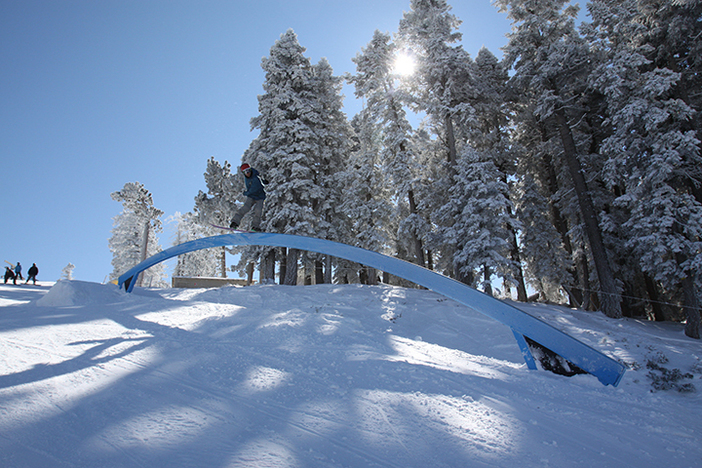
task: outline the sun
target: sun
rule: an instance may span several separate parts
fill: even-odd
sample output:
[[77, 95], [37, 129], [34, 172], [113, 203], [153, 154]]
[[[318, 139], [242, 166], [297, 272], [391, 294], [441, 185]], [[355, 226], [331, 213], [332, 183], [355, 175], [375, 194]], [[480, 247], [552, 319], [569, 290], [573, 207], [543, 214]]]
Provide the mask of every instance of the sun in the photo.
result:
[[406, 53], [399, 53], [395, 59], [393, 66], [393, 74], [401, 76], [408, 76], [413, 74], [416, 68], [416, 63], [414, 59], [410, 54]]

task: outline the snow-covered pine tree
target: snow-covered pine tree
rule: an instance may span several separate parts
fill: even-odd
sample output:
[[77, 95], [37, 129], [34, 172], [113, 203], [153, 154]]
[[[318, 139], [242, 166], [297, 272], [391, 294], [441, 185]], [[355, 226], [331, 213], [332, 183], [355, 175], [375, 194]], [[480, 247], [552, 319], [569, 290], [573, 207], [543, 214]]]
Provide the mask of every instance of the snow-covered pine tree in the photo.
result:
[[[453, 218], [447, 214], [457, 209], [453, 201], [444, 207], [445, 200], [435, 195], [452, 191], [459, 158], [462, 154], [473, 154], [471, 147], [493, 158], [493, 164], [501, 173], [501, 181], [506, 184], [513, 170], [514, 163], [509, 163], [509, 147], [507, 111], [504, 105], [504, 90], [508, 76], [506, 70], [486, 48], [479, 53], [480, 63], [474, 62], [459, 44], [462, 35], [457, 31], [460, 21], [450, 13], [451, 7], [444, 1], [415, 0], [411, 2], [411, 10], [403, 15], [398, 34], [398, 43], [415, 51], [418, 67], [411, 88], [413, 96], [414, 109], [427, 113], [432, 129], [437, 134], [435, 154], [440, 158], [428, 163], [434, 170], [435, 178], [428, 180], [426, 186], [430, 188], [422, 199], [429, 212], [443, 215], [432, 217], [442, 235], [453, 229]], [[505, 257], [506, 264], [499, 269], [508, 276], [510, 284], [516, 284], [519, 298], [526, 301], [526, 293], [516, 237], [516, 223], [513, 216], [499, 217], [508, 224], [504, 226], [491, 225], [499, 230], [494, 234], [501, 239], [505, 228], [512, 231], [509, 241], [511, 258]], [[459, 265], [458, 259], [469, 258], [458, 253], [455, 245], [440, 241], [450, 238], [440, 235], [432, 237], [432, 246], [442, 252], [444, 257], [458, 255], [451, 263], [457, 270], [457, 277], [471, 283], [470, 278], [461, 274], [472, 269], [467, 265]], [[508, 272], [509, 265], [514, 271]]]
[[[389, 202], [389, 194], [388, 179], [382, 174], [380, 157], [381, 149], [378, 127], [370, 120], [368, 110], [364, 109], [353, 118], [352, 122], [357, 138], [357, 144], [350, 156], [343, 179], [344, 195], [337, 212], [350, 223], [347, 243], [373, 251], [389, 253], [390, 239], [395, 237], [389, 232], [390, 220], [393, 210]], [[352, 262], [343, 261], [337, 271], [337, 280], [350, 283], [349, 276], [362, 278], [363, 274], [349, 273], [351, 269], [359, 273], [363, 271], [361, 265], [352, 265]], [[376, 273], [371, 270], [361, 282], [372, 283], [376, 281]]]
[[[683, 145], [675, 144], [681, 152], [680, 165], [676, 168], [671, 185], [687, 197], [694, 197], [693, 213], [702, 202], [702, 164], [700, 164], [700, 142], [702, 138], [702, 95], [699, 91], [702, 87], [702, 23], [702, 2], [695, 0], [667, 1], [662, 4], [648, 0], [639, 0], [638, 7], [644, 17], [642, 22], [647, 28], [647, 33], [643, 39], [656, 52], [648, 57], [657, 68], [669, 70], [674, 73], [679, 73], [679, 79], [668, 91], [669, 98], [684, 102], [693, 111], [687, 119], [677, 120], [671, 124], [685, 134], [688, 143], [692, 134], [698, 142], [693, 152], [682, 149]], [[700, 311], [702, 300], [702, 269], [698, 267], [701, 250], [698, 246], [695, 254], [689, 256], [689, 250], [684, 255], [689, 258], [684, 267], [687, 271], [695, 271], [694, 280], [690, 274], [682, 280], [684, 310], [687, 317], [686, 332], [689, 336], [700, 337], [700, 319], [694, 310]], [[690, 225], [686, 226], [684, 235], [689, 242], [691, 236], [700, 241], [698, 216], [692, 213], [689, 215]], [[695, 328], [695, 320], [699, 324]], [[685, 246], [689, 249], [688, 241]], [[693, 286], [697, 291], [693, 293]]]
[[[111, 196], [114, 200], [122, 203], [123, 207], [122, 213], [114, 218], [114, 225], [109, 243], [109, 247], [113, 254], [111, 279], [116, 279], [123, 273], [147, 258], [161, 251], [156, 233], [161, 232], [162, 228], [161, 216], [163, 212], [153, 206], [152, 196], [140, 182], [125, 184], [120, 191], [113, 192]], [[138, 285], [148, 287], [168, 287], [165, 275], [165, 265], [161, 263], [146, 270], [139, 276]]]
[[315, 97], [315, 86], [311, 62], [303, 55], [306, 49], [300, 45], [293, 30], [289, 30], [271, 47], [270, 55], [262, 59], [262, 67], [265, 72], [264, 94], [258, 96], [260, 114], [251, 120], [252, 127], [260, 132], [245, 155], [245, 159], [274, 182], [267, 192], [266, 211], [266, 230], [290, 234], [313, 235], [318, 220], [312, 210], [312, 201], [319, 201], [323, 195], [323, 190], [314, 183], [317, 166], [322, 162], [316, 131], [319, 104]]
[[336, 216], [335, 212], [343, 197], [341, 181], [351, 150], [354, 132], [343, 109], [342, 87], [344, 78], [334, 76], [332, 68], [326, 59], [322, 58], [313, 68], [316, 85], [316, 98], [320, 106], [315, 126], [317, 135], [320, 141], [320, 157], [315, 176], [316, 184], [323, 188], [325, 195], [314, 208], [315, 213], [319, 213], [319, 223], [316, 234], [323, 238], [333, 240], [342, 240], [349, 227], [344, 224], [340, 224], [340, 217]]
[[195, 212], [198, 222], [203, 225], [211, 224], [228, 226], [232, 216], [237, 210], [237, 201], [241, 196], [243, 184], [237, 177], [231, 173], [231, 164], [226, 161], [222, 165], [212, 157], [208, 160], [204, 176], [206, 185], [208, 189], [207, 193], [200, 191], [195, 199]]
[[[513, 205], [518, 198], [513, 188], [516, 181], [516, 167], [517, 153], [514, 149], [514, 144], [510, 137], [509, 109], [506, 102], [508, 77], [507, 68], [484, 46], [476, 56], [474, 69], [475, 79], [475, 93], [468, 96], [468, 100], [474, 111], [475, 117], [467, 131], [470, 144], [479, 151], [490, 154], [503, 182], [510, 187], [510, 199]], [[527, 302], [527, 294], [518, 239], [519, 227], [514, 214], [510, 210], [507, 229], [511, 232], [508, 240], [510, 245], [510, 264], [513, 269], [504, 282], [517, 287], [517, 300]]]
[[574, 21], [579, 9], [569, 4], [567, 0], [497, 0], [496, 4], [513, 20], [513, 32], [509, 34], [509, 42], [505, 49], [505, 62], [515, 68], [510, 82], [522, 105], [515, 108], [527, 119], [534, 115], [538, 124], [548, 131], [543, 134], [549, 139], [558, 139], [561, 146], [558, 154], [562, 155], [562, 164], [568, 171], [577, 201], [577, 209], [580, 215], [599, 282], [599, 301], [603, 312], [610, 317], [617, 318], [622, 316], [621, 297], [603, 237], [603, 232], [587, 180], [585, 175], [597, 176], [596, 166], [592, 173], [586, 173], [586, 168], [581, 159], [584, 148], [579, 148], [575, 132], [578, 124], [585, 122], [583, 98], [592, 57], [587, 46], [575, 30]]
[[572, 291], [573, 278], [569, 270], [573, 270], [573, 263], [570, 255], [563, 246], [562, 240], [550, 218], [548, 202], [543, 196], [530, 175], [526, 175], [515, 184], [512, 192], [516, 201], [515, 212], [522, 225], [520, 232], [520, 241], [521, 251], [528, 283], [547, 300], [558, 303], [562, 301], [561, 287], [571, 298], [571, 304], [578, 307], [582, 305], [574, 296]]
[[[197, 221], [205, 228], [214, 225], [228, 226], [234, 213], [238, 210], [237, 200], [242, 197], [243, 183], [238, 175], [232, 174], [230, 163], [226, 161], [222, 165], [212, 157], [208, 161], [204, 176], [206, 185], [208, 189], [207, 193], [200, 191], [196, 197], [194, 211]], [[216, 254], [219, 260], [217, 269], [218, 275], [226, 279], [226, 252], [235, 250], [222, 247], [217, 249]]]
[[73, 275], [72, 273], [75, 268], [75, 265], [71, 263], [67, 263], [69, 264], [63, 268], [62, 271], [62, 279], [68, 280], [69, 281], [73, 280]]
[[445, 0], [411, 0], [410, 10], [404, 13], [398, 29], [397, 42], [413, 51], [417, 62], [416, 72], [411, 86], [416, 110], [424, 112], [429, 116], [434, 132], [438, 135], [444, 146], [446, 160], [451, 168], [455, 165], [460, 148], [460, 140], [466, 138], [456, 134], [472, 126], [472, 121], [475, 115], [471, 106], [467, 104], [468, 96], [474, 95], [473, 61], [460, 45], [453, 45], [461, 41], [462, 35], [457, 29], [461, 22], [456, 16], [450, 13], [451, 8]]
[[[264, 94], [259, 95], [259, 115], [251, 120], [252, 128], [260, 131], [243, 157], [266, 176], [271, 182], [267, 189], [265, 229], [277, 232], [313, 236], [322, 231], [324, 236], [332, 235], [332, 225], [326, 216], [329, 212], [329, 200], [338, 199], [330, 185], [333, 181], [333, 173], [341, 168], [335, 166], [345, 152], [343, 138], [349, 123], [342, 123], [340, 99], [334, 96], [339, 92], [340, 82], [331, 76], [331, 69], [325, 62], [313, 67], [304, 53], [306, 49], [299, 44], [296, 34], [290, 29], [271, 47], [270, 55], [262, 60], [262, 67], [265, 72]], [[286, 255], [284, 284], [296, 284], [299, 252], [291, 248]], [[340, 135], [332, 135], [337, 130]], [[342, 144], [337, 149], [332, 146]]]
[[[513, 270], [510, 258], [510, 237], [512, 233], [509, 227], [515, 224], [511, 214], [512, 207], [508, 197], [510, 189], [503, 180], [490, 155], [478, 152], [466, 145], [462, 154], [458, 157], [454, 184], [449, 191], [449, 202], [439, 211], [437, 218], [442, 224], [447, 225], [443, 218], [450, 218], [453, 222], [450, 227], [443, 228], [441, 234], [445, 242], [456, 246], [456, 251], [454, 255], [455, 271], [461, 281], [475, 287], [479, 285], [487, 294], [492, 294], [492, 278], [494, 274], [509, 278]], [[482, 281], [477, 280], [482, 275]]]
[[[317, 100], [320, 106], [315, 127], [315, 132], [319, 141], [319, 161], [314, 174], [314, 183], [322, 188], [324, 195], [321, 199], [312, 201], [313, 211], [319, 219], [315, 231], [316, 237], [337, 241], [348, 242], [349, 220], [337, 214], [338, 208], [344, 198], [343, 185], [344, 170], [350, 154], [354, 131], [350, 124], [346, 115], [342, 110], [343, 106], [342, 90], [343, 78], [334, 76], [333, 70], [326, 59], [322, 58], [313, 68]], [[332, 282], [332, 257], [306, 253], [306, 260], [315, 264], [315, 284]]]
[[651, 34], [646, 24], [654, 22], [649, 16], [661, 15], [651, 12], [649, 3], [635, 1], [613, 2], [598, 0], [592, 3], [593, 24], [586, 29], [591, 41], [607, 59], [591, 76], [592, 85], [607, 97], [607, 125], [612, 133], [603, 141], [603, 151], [608, 155], [607, 182], [621, 193], [616, 202], [627, 210], [629, 217], [624, 224], [631, 253], [638, 259], [644, 273], [658, 282], [666, 292], [681, 291], [682, 301], [687, 318], [686, 335], [700, 338], [700, 294], [696, 286], [702, 268], [702, 204], [695, 194], [702, 181], [701, 172], [700, 141], [690, 124], [694, 119], [694, 110], [679, 97], [682, 75], [667, 66], [672, 62], [656, 61], [664, 45], [651, 43], [652, 38], [662, 40], [667, 35]]
[[381, 141], [380, 153], [383, 172], [392, 185], [393, 191], [390, 195], [395, 211], [398, 227], [398, 231], [395, 238], [397, 245], [396, 250], [400, 258], [409, 260], [426, 267], [423, 239], [428, 231], [426, 217], [419, 214], [419, 202], [416, 198], [416, 191], [419, 185], [418, 175], [420, 171], [417, 157], [411, 146], [412, 130], [403, 107], [406, 100], [401, 90], [396, 89], [395, 83], [396, 77], [392, 73], [397, 51], [395, 46], [388, 35], [375, 31], [373, 38], [366, 48], [352, 60], [356, 63], [356, 74], [346, 78], [355, 86], [355, 95], [367, 101], [363, 117], [365, 125], [377, 126], [377, 133]]
[[[651, 47], [647, 57], [651, 61], [651, 65], [661, 69], [667, 69], [680, 74], [675, 86], [670, 90], [671, 96], [684, 102], [696, 111], [688, 122], [689, 128], [696, 130], [698, 139], [702, 140], [702, 95], [699, 91], [702, 87], [702, 25], [702, 3], [698, 0], [638, 0], [636, 3], [639, 14], [636, 19], [643, 27], [641, 36], [637, 36], [636, 40]], [[702, 202], [702, 187], [688, 180], [689, 185], [696, 185], [696, 199]], [[702, 171], [698, 166], [697, 171]]]
[[[479, 68], [460, 44], [461, 36], [457, 29], [461, 22], [451, 12], [451, 7], [444, 0], [412, 0], [409, 11], [404, 13], [397, 36], [397, 43], [414, 51], [418, 66], [410, 85], [413, 101], [413, 110], [428, 114], [429, 127], [435, 135], [435, 148], [427, 153], [436, 158], [425, 162], [425, 166], [432, 168], [433, 176], [425, 181], [421, 207], [429, 213], [450, 213], [454, 207], [444, 205], [446, 199], [436, 195], [449, 193], [453, 187], [459, 156], [472, 153], [470, 146], [498, 158], [503, 148], [499, 148], [495, 137], [502, 138], [502, 122], [494, 118], [501, 114], [495, 101], [490, 101], [503, 85], [507, 75], [500, 76], [498, 65], [489, 62], [488, 53], [483, 53], [483, 71]], [[440, 236], [430, 236], [432, 249], [439, 251], [443, 257], [452, 257], [450, 262], [457, 269], [456, 276], [470, 283], [470, 278], [464, 277], [458, 272], [471, 270], [470, 266], [459, 265], [453, 255], [457, 253], [455, 245], [435, 242], [448, 237]], [[511, 239], [513, 260], [508, 262], [515, 270], [509, 276], [517, 283], [521, 298], [525, 299], [526, 293], [519, 265], [516, 239]], [[452, 227], [453, 219], [449, 216], [431, 217], [439, 234]], [[492, 110], [481, 117], [475, 109], [476, 104]], [[507, 170], [502, 161], [494, 161], [500, 170]], [[491, 127], [485, 134], [485, 127]], [[508, 180], [505, 173], [503, 180]]]
[[[570, 289], [570, 304], [574, 307], [581, 307], [587, 310], [596, 310], [597, 296], [592, 302], [590, 270], [588, 259], [585, 254], [587, 241], [581, 234], [578, 204], [570, 203], [574, 199], [571, 179], [557, 154], [561, 151], [561, 143], [554, 138], [552, 126], [540, 122], [533, 111], [534, 102], [519, 101], [519, 96], [508, 95], [515, 110], [510, 151], [517, 156], [516, 179], [524, 184], [533, 179], [532, 188], [538, 190], [540, 196], [531, 196], [521, 200], [523, 195], [519, 186], [514, 184], [516, 205], [521, 206], [516, 214], [524, 229], [533, 229], [543, 225], [522, 216], [543, 212], [540, 199], [548, 204], [548, 219], [556, 230], [561, 240], [561, 244], [570, 258], [561, 268], [567, 270], [572, 278], [562, 278], [563, 284]], [[549, 263], [560, 256], [545, 250], [534, 250], [530, 252], [525, 252], [525, 256], [534, 255], [537, 263]], [[528, 232], [529, 237], [535, 238], [542, 237], [550, 238], [549, 232]], [[533, 208], [525, 205], [532, 201], [538, 203]], [[522, 244], [522, 249], [529, 247]]]
[[[173, 272], [173, 276], [182, 277], [209, 277], [222, 276], [221, 265], [221, 248], [211, 248], [187, 253], [179, 256]], [[174, 220], [177, 224], [174, 242], [174, 246], [190, 241], [213, 235], [215, 230], [209, 226], [201, 224], [196, 214], [189, 212], [184, 214], [178, 213], [174, 214]]]
[[469, 140], [472, 147], [479, 151], [495, 151], [495, 165], [506, 174], [514, 174], [515, 157], [510, 154], [511, 142], [509, 138], [509, 108], [506, 101], [507, 85], [509, 78], [508, 70], [491, 51], [483, 46], [478, 53], [475, 59], [475, 65], [472, 69], [475, 77], [474, 92], [470, 93], [467, 97], [475, 115], [470, 126], [466, 126], [465, 131], [469, 133]]

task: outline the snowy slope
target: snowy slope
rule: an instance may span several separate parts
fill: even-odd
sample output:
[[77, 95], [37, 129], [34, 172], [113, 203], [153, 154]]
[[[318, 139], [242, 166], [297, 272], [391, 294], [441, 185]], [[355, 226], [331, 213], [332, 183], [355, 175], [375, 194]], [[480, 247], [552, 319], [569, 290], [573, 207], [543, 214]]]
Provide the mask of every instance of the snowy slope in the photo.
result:
[[263, 286], [209, 290], [138, 290], [128, 295], [112, 286], [64, 280], [52, 286], [0, 286], [0, 467], [550, 467], [702, 467], [702, 362], [702, 343], [684, 337], [681, 325], [607, 319], [604, 315], [541, 305], [514, 304], [628, 365], [620, 387], [603, 386], [592, 376], [561, 377], [544, 371], [527, 371], [509, 328], [430, 291], [381, 286], [327, 285], [301, 287]]

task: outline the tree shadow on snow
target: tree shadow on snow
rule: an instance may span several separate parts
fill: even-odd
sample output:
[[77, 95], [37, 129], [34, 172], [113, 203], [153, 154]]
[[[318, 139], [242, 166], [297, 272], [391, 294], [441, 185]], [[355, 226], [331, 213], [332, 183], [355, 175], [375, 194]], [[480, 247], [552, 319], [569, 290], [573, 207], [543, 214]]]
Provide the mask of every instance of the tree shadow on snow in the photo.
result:
[[[171, 308], [189, 307], [190, 302], [146, 297], [100, 309], [100, 316], [124, 327], [128, 331], [115, 338], [73, 341], [69, 345], [90, 346], [79, 355], [56, 364], [39, 364], [25, 371], [0, 377], [0, 388], [6, 389], [125, 360], [136, 364], [105, 386], [96, 381], [96, 389], [46, 416], [6, 432], [0, 444], [0, 460], [27, 456], [50, 465], [57, 459], [74, 466], [255, 466], [271, 462], [291, 466], [449, 466], [489, 456], [496, 450], [508, 451], [514, 442], [509, 417], [494, 418], [495, 411], [479, 401], [492, 377], [488, 374], [450, 371], [433, 360], [401, 352], [399, 347], [414, 344], [375, 332], [367, 323], [362, 329], [323, 328], [333, 320], [318, 310], [311, 312], [294, 303], [274, 321], [244, 308], [240, 315], [207, 320], [192, 330], [158, 324], [138, 317], [154, 310], [165, 313]], [[97, 317], [84, 315], [89, 309], [58, 307], [30, 319], [33, 324], [89, 322]], [[156, 354], [144, 362], [136, 354], [151, 347]], [[299, 334], [301, 327], [317, 327], [325, 333]], [[357, 346], [349, 348], [345, 332], [351, 335]], [[107, 350], [123, 347], [119, 352], [108, 354]]]

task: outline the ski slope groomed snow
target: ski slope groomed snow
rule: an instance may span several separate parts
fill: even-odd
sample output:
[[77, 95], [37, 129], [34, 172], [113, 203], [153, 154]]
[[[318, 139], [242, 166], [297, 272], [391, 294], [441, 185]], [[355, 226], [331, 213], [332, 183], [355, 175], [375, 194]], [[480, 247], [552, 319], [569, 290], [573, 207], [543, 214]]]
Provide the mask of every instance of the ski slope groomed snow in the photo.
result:
[[536, 304], [512, 304], [628, 366], [619, 387], [603, 386], [593, 375], [559, 376], [542, 370], [528, 371], [510, 328], [432, 291], [385, 286], [338, 285], [229, 287], [209, 290], [138, 289], [129, 295], [113, 285], [64, 281], [33, 286], [0, 285], [0, 467], [169, 467], [359, 467], [657, 467], [702, 467], [702, 343], [684, 336], [681, 324], [608, 319], [602, 314]]

